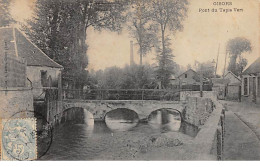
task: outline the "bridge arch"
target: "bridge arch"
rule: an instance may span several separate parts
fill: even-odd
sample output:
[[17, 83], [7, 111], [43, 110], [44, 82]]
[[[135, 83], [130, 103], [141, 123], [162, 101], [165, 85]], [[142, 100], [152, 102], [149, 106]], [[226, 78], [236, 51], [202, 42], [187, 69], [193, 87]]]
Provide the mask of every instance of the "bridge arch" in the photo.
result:
[[177, 113], [180, 114], [181, 118], [182, 116], [182, 112], [175, 108], [161, 108], [151, 111], [151, 113], [149, 115], [153, 112], [161, 110], [166, 110], [171, 113], [173, 114]]
[[133, 110], [126, 108], [115, 108], [117, 109], [113, 109], [107, 112], [104, 117], [104, 120], [108, 128], [112, 130], [119, 131], [126, 131], [136, 126], [139, 122], [139, 117], [137, 112]]
[[161, 109], [157, 109], [151, 112], [147, 118], [147, 121], [150, 126], [156, 129], [164, 130], [179, 131], [181, 127], [183, 120], [181, 116], [181, 112], [177, 109], [173, 108], [159, 108]]
[[63, 104], [62, 111], [63, 112], [71, 108], [83, 108], [90, 111], [92, 110], [91, 107], [83, 105], [80, 103], [68, 103], [64, 105]]
[[93, 114], [94, 119], [97, 120], [104, 120], [105, 118], [106, 113], [117, 108], [113, 107], [111, 107], [107, 105], [102, 104], [97, 106], [96, 103], [79, 103], [75, 102], [77, 103], [64, 103], [62, 109], [62, 113], [67, 110], [71, 108], [82, 108], [88, 111], [92, 114]]
[[131, 112], [135, 114], [138, 119], [139, 119], [139, 115], [138, 114], [135, 110], [128, 108], [117, 108], [110, 110], [106, 112], [104, 118], [106, 118], [106, 116], [112, 112], [119, 112], [127, 114], [127, 113]]
[[80, 107], [85, 109], [93, 114], [95, 120], [104, 120], [107, 114], [108, 113], [114, 110], [119, 109], [124, 109], [131, 110], [138, 114], [139, 119], [142, 120], [146, 120], [150, 114], [154, 111], [162, 109], [166, 109], [168, 110], [177, 112], [181, 114], [183, 110], [184, 106], [180, 103], [172, 102], [170, 102], [144, 101], [63, 101], [62, 109], [61, 113], [68, 109], [74, 107]]
[[83, 123], [84, 119], [84, 111], [83, 111], [84, 109], [80, 107], [72, 107], [70, 108], [69, 108], [63, 111], [61, 115], [61, 123], [73, 122], [76, 123]]
[[89, 125], [93, 125], [94, 123], [94, 121], [93, 114], [86, 109], [82, 107], [76, 106], [78, 107], [73, 107], [73, 106], [63, 110], [63, 112], [61, 114], [60, 123], [70, 122], [77, 123], [83, 123]]
[[149, 112], [149, 114], [148, 114], [146, 119], [148, 120], [148, 119], [153, 112], [156, 112], [162, 110], [166, 110], [170, 113], [174, 115], [176, 115], [176, 113], [180, 115], [181, 120], [183, 120], [182, 115], [182, 113], [179, 109], [175, 108], [167, 108], [161, 107], [163, 108], [158, 108]]

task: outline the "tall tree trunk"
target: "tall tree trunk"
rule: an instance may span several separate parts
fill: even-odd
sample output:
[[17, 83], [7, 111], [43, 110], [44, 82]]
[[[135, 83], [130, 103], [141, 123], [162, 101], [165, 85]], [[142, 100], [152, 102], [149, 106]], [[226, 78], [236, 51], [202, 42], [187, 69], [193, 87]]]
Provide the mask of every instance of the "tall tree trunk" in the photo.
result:
[[235, 74], [237, 75], [236, 72], [236, 63], [237, 55], [234, 55], [230, 57], [230, 61], [228, 69], [228, 71], [230, 71]]
[[142, 66], [143, 62], [142, 63], [143, 59], [142, 61], [143, 56], [143, 52], [141, 46], [140, 48], [140, 66]]
[[[162, 71], [165, 72], [165, 67], [166, 69], [165, 65], [166, 61], [165, 63], [165, 33], [163, 27], [162, 28], [162, 50], [161, 65]], [[162, 81], [161, 79], [162, 85], [162, 87], [166, 87], [166, 80], [165, 73], [163, 73], [162, 76]]]
[[57, 61], [56, 48], [56, 41], [58, 41], [54, 38], [57, 38], [57, 32], [58, 20], [59, 10], [60, 10], [56, 4], [55, 2], [54, 9], [53, 18], [50, 22], [50, 30], [51, 32], [50, 37], [50, 41], [49, 46], [51, 49], [52, 50], [51, 53], [48, 54], [52, 60]]

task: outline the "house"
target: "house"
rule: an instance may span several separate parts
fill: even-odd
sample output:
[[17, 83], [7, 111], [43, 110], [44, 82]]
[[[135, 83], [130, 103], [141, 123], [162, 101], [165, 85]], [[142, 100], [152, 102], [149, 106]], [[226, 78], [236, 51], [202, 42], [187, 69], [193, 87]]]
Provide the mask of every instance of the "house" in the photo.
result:
[[32, 87], [34, 99], [40, 99], [44, 98], [43, 88], [46, 87], [58, 88], [59, 85], [61, 85], [61, 72], [63, 67], [51, 59], [42, 51], [34, 44], [20, 31], [16, 28], [0, 28], [0, 34], [3, 34], [4, 39], [0, 39], [5, 41], [3, 42], [10, 46], [9, 50], [10, 54], [17, 58], [21, 58], [25, 60], [26, 64], [26, 74], [27, 82], [28, 86]]
[[257, 103], [259, 104], [260, 102], [260, 97], [259, 99], [260, 93], [259, 89], [260, 85], [260, 57], [258, 57], [247, 69], [243, 71], [242, 76], [242, 89], [241, 91], [242, 95], [242, 99], [243, 101], [247, 101]]
[[240, 101], [241, 99], [241, 79], [233, 73], [230, 71], [224, 76], [225, 77], [223, 78], [228, 80], [228, 84], [226, 86], [226, 95], [225, 99], [228, 100], [233, 100]]
[[212, 90], [216, 92], [217, 94], [218, 99], [225, 100], [236, 100], [236, 101], [240, 100], [241, 95], [240, 94], [241, 90], [240, 85], [241, 87], [241, 79], [235, 75], [235, 74], [230, 71], [226, 73], [223, 78], [212, 78], [211, 80], [213, 85]]
[[27, 86], [26, 82], [27, 78], [26, 73], [27, 73], [26, 66], [26, 61], [22, 58], [17, 56], [15, 46], [14, 38], [12, 28], [11, 31], [6, 31], [7, 29], [0, 28], [0, 100], [1, 98], [0, 107], [1, 111], [0, 112], [0, 118], [8, 118], [12, 117], [21, 118], [25, 115], [28, 117], [32, 117], [35, 115], [29, 111], [34, 111], [33, 100], [33, 94], [31, 88]]
[[229, 83], [227, 84], [232, 85], [240, 85], [241, 83], [241, 79], [240, 78], [230, 71], [228, 71], [224, 77], [224, 79], [228, 79], [229, 81]]
[[[171, 83], [173, 86], [173, 87], [178, 85], [181, 89], [198, 90], [196, 91], [200, 90], [200, 74], [191, 69], [189, 69], [177, 77], [178, 78], [171, 79]], [[208, 82], [208, 79], [204, 77], [203, 78], [203, 89], [207, 89], [206, 86]]]
[[178, 79], [181, 85], [199, 85], [200, 83], [200, 77], [198, 73], [191, 69], [188, 70], [180, 75], [179, 74]]

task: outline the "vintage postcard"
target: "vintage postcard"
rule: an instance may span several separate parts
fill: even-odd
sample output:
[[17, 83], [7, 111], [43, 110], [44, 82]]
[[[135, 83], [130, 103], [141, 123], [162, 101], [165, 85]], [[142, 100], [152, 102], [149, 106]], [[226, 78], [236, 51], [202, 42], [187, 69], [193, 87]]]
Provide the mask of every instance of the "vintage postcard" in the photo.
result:
[[101, 0], [0, 0], [0, 143], [1, 161], [62, 161], [67, 160], [128, 161], [176, 161], [220, 161], [243, 160], [260, 160], [260, 63], [259, 42], [260, 0]]

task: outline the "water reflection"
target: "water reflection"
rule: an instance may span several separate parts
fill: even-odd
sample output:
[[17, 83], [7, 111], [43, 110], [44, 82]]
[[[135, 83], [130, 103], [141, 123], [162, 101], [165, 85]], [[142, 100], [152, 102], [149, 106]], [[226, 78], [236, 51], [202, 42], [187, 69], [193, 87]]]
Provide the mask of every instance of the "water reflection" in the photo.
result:
[[93, 114], [88, 111], [85, 109], [83, 109], [84, 115], [84, 125], [86, 126], [85, 129], [88, 134], [92, 134], [94, 129], [94, 119]]
[[[138, 114], [134, 111], [129, 109], [123, 108], [116, 109], [111, 111], [106, 114], [104, 123], [102, 126], [96, 125], [98, 123], [94, 121], [93, 114], [85, 109], [77, 108], [73, 108], [68, 110], [66, 116], [68, 116], [63, 119], [66, 120], [66, 124], [84, 124], [86, 130], [88, 134], [92, 134], [94, 130], [99, 131], [106, 128], [112, 131], [123, 131], [136, 130], [137, 128], [132, 129], [138, 125], [138, 128], [143, 126], [147, 124], [143, 122], [139, 122]], [[174, 110], [168, 109], [161, 109], [153, 112], [149, 115], [148, 119], [148, 124], [150, 127], [153, 130], [165, 133], [169, 131], [175, 131], [175, 132], [179, 131], [185, 134], [192, 136], [196, 136], [197, 132], [198, 132], [198, 128], [194, 126], [182, 121], [180, 113]], [[96, 129], [100, 128], [100, 130]]]
[[[46, 155], [40, 159], [45, 160], [89, 160], [93, 159], [97, 156], [103, 151], [109, 148], [114, 143], [121, 142], [129, 132], [128, 140], [136, 140], [136, 136], [139, 136], [141, 132], [143, 135], [148, 136], [155, 133], [166, 133], [170, 131], [179, 131], [180, 133], [184, 133], [190, 136], [196, 136], [198, 129], [196, 127], [181, 121], [179, 113], [163, 110], [157, 111], [152, 113], [149, 117], [149, 123], [138, 123], [138, 117], [135, 112], [123, 109], [124, 110], [114, 110], [110, 112], [106, 115], [105, 121], [94, 121], [93, 116], [91, 113], [85, 110], [81, 110], [81, 112], [84, 111], [84, 121], [78, 121], [74, 123], [67, 122], [59, 126], [54, 129], [54, 135], [53, 142], [50, 149]], [[128, 132], [121, 132], [123, 131], [130, 131]], [[115, 151], [121, 151], [120, 149]]]
[[164, 132], [167, 131], [179, 131], [181, 126], [181, 118], [180, 114], [176, 111], [173, 110], [173, 111], [165, 109], [160, 109], [162, 110], [159, 110], [152, 112], [148, 118], [148, 122], [151, 127], [155, 129], [158, 129]]
[[137, 125], [139, 120], [137, 113], [131, 110], [123, 108], [119, 109], [116, 109], [111, 111], [106, 114], [105, 120], [107, 127], [113, 131], [127, 131], [131, 129]]

